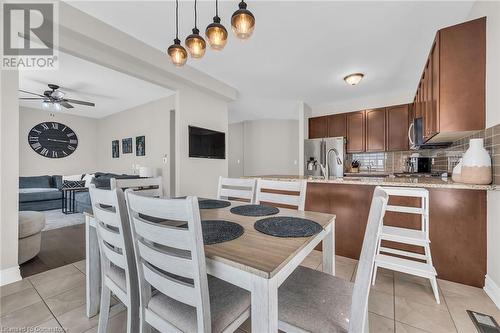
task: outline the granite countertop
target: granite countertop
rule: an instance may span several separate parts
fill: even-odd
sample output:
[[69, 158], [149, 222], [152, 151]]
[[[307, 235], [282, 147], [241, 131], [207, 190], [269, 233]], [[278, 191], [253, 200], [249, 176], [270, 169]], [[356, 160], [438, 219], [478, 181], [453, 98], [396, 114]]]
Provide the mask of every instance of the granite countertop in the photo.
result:
[[393, 176], [377, 177], [365, 177], [361, 176], [357, 177], [352, 176], [341, 178], [330, 177], [332, 178], [326, 180], [321, 177], [312, 177], [288, 175], [263, 175], [265, 176], [245, 177], [246, 178], [260, 178], [272, 180], [285, 180], [292, 181], [301, 179], [305, 179], [311, 183], [323, 183], [342, 184], [382, 186], [422, 187], [427, 188], [449, 188], [460, 189], [483, 190], [500, 190], [500, 185], [477, 185], [458, 183], [454, 182], [449, 177], [446, 181], [439, 177], [399, 178]]

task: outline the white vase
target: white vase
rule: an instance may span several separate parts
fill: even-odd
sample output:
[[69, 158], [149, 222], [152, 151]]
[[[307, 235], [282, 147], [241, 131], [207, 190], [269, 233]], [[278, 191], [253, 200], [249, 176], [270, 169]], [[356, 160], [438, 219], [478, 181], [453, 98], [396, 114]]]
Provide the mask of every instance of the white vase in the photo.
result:
[[482, 139], [470, 139], [469, 148], [465, 153], [462, 160], [461, 181], [468, 184], [490, 184], [492, 180], [491, 159], [489, 154], [483, 146], [484, 140]]

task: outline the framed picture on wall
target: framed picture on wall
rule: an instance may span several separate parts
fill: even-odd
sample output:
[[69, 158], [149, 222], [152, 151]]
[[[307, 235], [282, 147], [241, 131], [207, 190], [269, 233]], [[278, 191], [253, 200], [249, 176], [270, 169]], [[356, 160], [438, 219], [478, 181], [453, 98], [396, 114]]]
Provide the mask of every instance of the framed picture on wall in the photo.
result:
[[132, 153], [133, 148], [132, 147], [132, 138], [124, 138], [126, 139], [122, 139], [122, 152], [123, 154], [127, 154]]
[[137, 137], [136, 138], [136, 156], [145, 156], [145, 136], [139, 136]]
[[119, 158], [119, 140], [113, 140], [112, 143], [112, 158]]

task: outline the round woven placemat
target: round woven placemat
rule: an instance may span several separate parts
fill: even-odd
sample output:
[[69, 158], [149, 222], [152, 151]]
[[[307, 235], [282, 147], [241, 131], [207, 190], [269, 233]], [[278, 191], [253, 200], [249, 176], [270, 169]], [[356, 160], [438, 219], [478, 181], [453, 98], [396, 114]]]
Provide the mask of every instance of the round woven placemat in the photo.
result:
[[279, 209], [275, 207], [266, 206], [262, 205], [255, 205], [249, 204], [251, 205], [243, 205], [234, 207], [230, 209], [230, 212], [234, 214], [245, 216], [250, 216], [254, 217], [263, 216], [275, 215], [275, 214], [279, 213]]
[[202, 229], [204, 244], [209, 245], [230, 241], [235, 239], [241, 236], [244, 232], [244, 228], [240, 225], [236, 223], [223, 220], [202, 220]]
[[221, 200], [205, 199], [199, 199], [198, 201], [200, 210], [201, 209], [211, 209], [224, 208], [230, 206], [231, 204], [230, 202]]
[[322, 230], [321, 225], [311, 220], [293, 217], [277, 216], [279, 217], [271, 217], [262, 219], [255, 222], [254, 227], [257, 231], [270, 235], [278, 237], [308, 237], [318, 233]]

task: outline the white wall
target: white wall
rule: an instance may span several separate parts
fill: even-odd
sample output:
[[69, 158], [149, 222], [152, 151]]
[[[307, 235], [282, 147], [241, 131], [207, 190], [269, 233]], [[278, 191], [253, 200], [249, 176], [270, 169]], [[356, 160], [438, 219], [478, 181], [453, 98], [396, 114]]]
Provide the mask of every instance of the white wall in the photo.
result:
[[[95, 171], [97, 168], [97, 126], [98, 120], [96, 119], [65, 114], [60, 112], [52, 114], [44, 110], [20, 107], [19, 118], [19, 140], [20, 144], [19, 155], [19, 170], [20, 176], [55, 175], [68, 175], [88, 173]], [[55, 159], [44, 157], [35, 152], [30, 146], [28, 142], [28, 133], [34, 126], [42, 122], [50, 122], [52, 121], [61, 123], [71, 128], [76, 134], [78, 138], [78, 147], [72, 154], [64, 158]]]
[[[274, 119], [264, 119], [241, 122], [242, 126], [243, 156], [243, 175], [248, 176], [279, 174], [282, 175], [299, 175], [299, 167], [298, 163], [299, 159], [299, 133], [298, 128], [299, 124], [298, 120]], [[241, 145], [239, 137], [237, 140], [229, 142], [229, 151], [235, 150]], [[230, 137], [241, 136], [239, 128], [232, 124], [230, 130], [235, 129], [239, 132], [230, 133]], [[233, 170], [234, 164], [230, 163], [230, 174], [238, 174], [239, 170]], [[237, 146], [236, 149], [233, 144]]]
[[227, 177], [228, 173], [228, 159], [221, 159], [189, 158], [189, 143], [188, 126], [190, 125], [209, 129], [226, 133], [226, 151], [227, 153], [228, 111], [227, 101], [220, 98], [186, 87], [178, 90], [176, 96], [176, 130], [177, 134], [176, 147], [176, 195], [194, 195], [208, 197], [215, 197], [217, 192], [218, 178], [221, 176]]
[[308, 120], [312, 114], [312, 110], [310, 106], [304, 102], [300, 102], [298, 106], [298, 128], [299, 136], [298, 140], [299, 150], [299, 158], [298, 162], [299, 168], [299, 176], [304, 174], [305, 161], [304, 160], [304, 140], [308, 138]]
[[[470, 19], [478, 18], [483, 16], [487, 16], [487, 44], [486, 67], [486, 128], [491, 127], [500, 123], [500, 18], [500, 2], [492, 1], [477, 1], [472, 8], [470, 15]], [[485, 290], [494, 301], [500, 309], [500, 210], [500, 191], [488, 191], [487, 212], [487, 273]]]
[[[167, 97], [142, 105], [99, 119], [97, 123], [97, 143], [96, 148], [97, 171], [130, 174], [136, 173], [132, 166], [135, 165], [151, 167], [155, 169], [155, 176], [163, 176], [163, 183], [165, 192], [169, 190], [169, 185], [170, 141], [170, 111], [174, 109], [175, 99], [175, 95]], [[145, 140], [146, 156], [136, 156], [135, 141], [136, 136], [140, 136], [145, 135]], [[132, 138], [133, 149], [131, 154], [123, 154], [122, 145], [122, 138]], [[119, 158], [112, 158], [111, 145], [112, 140], [119, 140], [120, 146], [120, 154]], [[167, 155], [167, 163], [163, 164], [163, 157]]]
[[243, 132], [244, 127], [242, 122], [237, 123], [229, 124], [228, 135], [228, 176], [234, 178], [238, 178], [244, 176], [244, 155]]
[[19, 160], [18, 156], [19, 148], [18, 133], [19, 129], [18, 94], [18, 72], [13, 70], [0, 71], [0, 246], [0, 286], [21, 279], [18, 263], [18, 190]]

